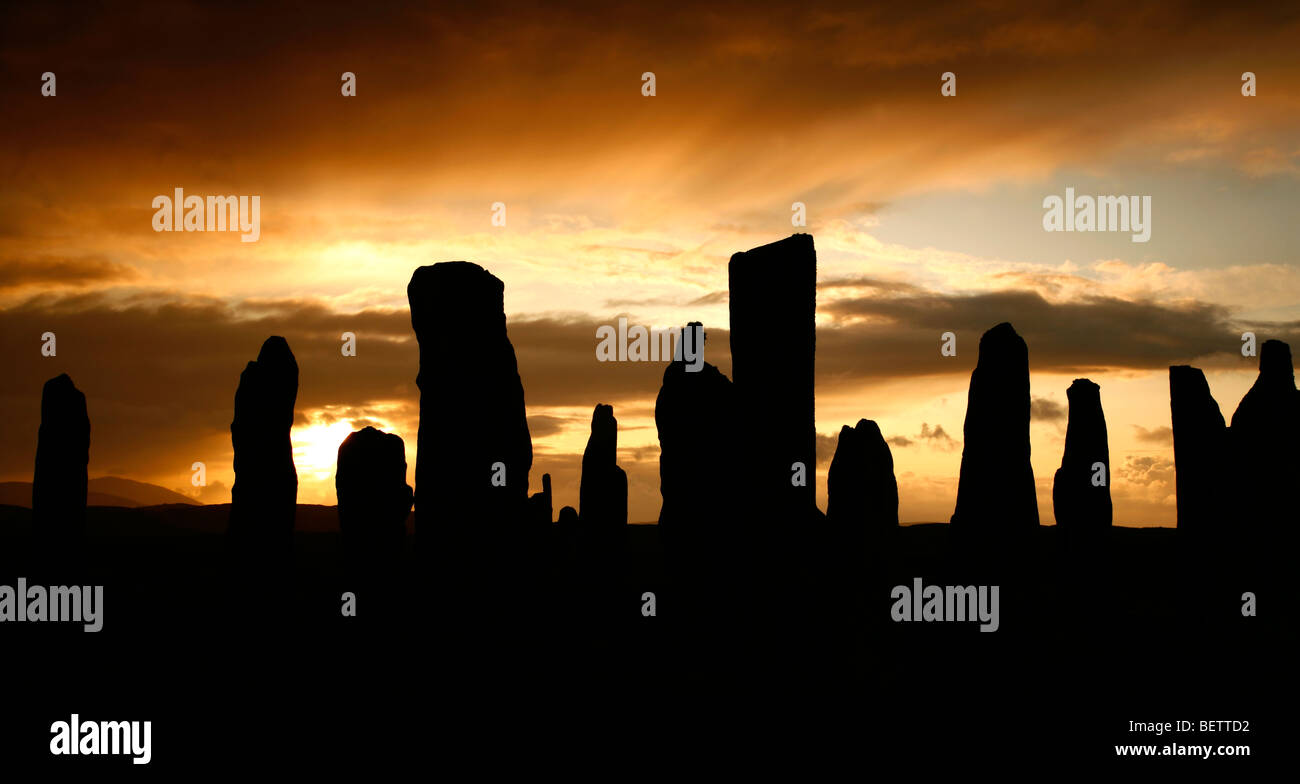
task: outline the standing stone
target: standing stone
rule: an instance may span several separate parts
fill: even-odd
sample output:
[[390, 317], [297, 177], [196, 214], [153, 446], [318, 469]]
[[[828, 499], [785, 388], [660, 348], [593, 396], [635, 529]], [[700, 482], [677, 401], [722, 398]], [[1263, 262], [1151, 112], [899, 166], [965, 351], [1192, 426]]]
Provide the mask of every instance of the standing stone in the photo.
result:
[[52, 564], [76, 559], [85, 527], [87, 496], [89, 435], [90, 431], [85, 395], [77, 389], [68, 375], [62, 374], [46, 382], [42, 391], [41, 414], [32, 490], [32, 516], [35, 535], [45, 546], [43, 556], [48, 557]]
[[617, 423], [611, 406], [600, 404], [594, 408], [590, 436], [582, 460], [578, 519], [569, 548], [574, 561], [569, 571], [570, 584], [575, 590], [573, 606], [585, 614], [588, 623], [598, 624], [618, 618], [618, 587], [624, 572], [624, 553], [627, 519], [627, 475], [617, 464]]
[[529, 496], [529, 515], [530, 524], [543, 536], [548, 534], [553, 524], [554, 516], [551, 474], [545, 472], [542, 477], [542, 490]]
[[452, 261], [417, 268], [407, 288], [412, 323], [419, 345], [420, 420], [416, 469], [415, 512], [417, 538], [429, 537], [442, 543], [449, 559], [458, 553], [491, 556], [521, 545], [520, 533], [527, 525], [529, 472], [532, 464], [532, 448], [515, 353], [507, 334], [503, 282], [481, 267], [465, 261]]
[[339, 446], [336, 475], [337, 509], [346, 555], [353, 566], [367, 574], [395, 568], [405, 535], [406, 520], [413, 504], [413, 490], [406, 482], [407, 467], [403, 440], [397, 435], [383, 432], [373, 427], [366, 427], [350, 434]]
[[[745, 496], [751, 486], [739, 484], [745, 448], [738, 438], [740, 432], [733, 383], [714, 366], [706, 363], [693, 373], [678, 359], [666, 368], [654, 411], [660, 444], [660, 487], [663, 501], [659, 518], [659, 529], [674, 595], [678, 597], [678, 628], [698, 656], [693, 662], [703, 672], [723, 672], [735, 677], [737, 664], [748, 661], [742, 653], [760, 650], [752, 636], [752, 617], [759, 607], [769, 611], [772, 605], [753, 593], [763, 585], [754, 572], [755, 540], [748, 531], [756, 522], [751, 515], [756, 500]], [[682, 339], [703, 340], [703, 331], [698, 322], [691, 322]]]
[[835, 453], [829, 467], [827, 517], [829, 523], [839, 529], [859, 532], [858, 537], [885, 528], [896, 528], [899, 522], [898, 511], [899, 498], [891, 451], [877, 424], [871, 420], [861, 419], [853, 429], [846, 425], [841, 428]]
[[[815, 356], [816, 256], [812, 235], [796, 234], [786, 239], [733, 255], [728, 266], [732, 375], [740, 419], [750, 425], [741, 457], [748, 465], [744, 482], [765, 518], [790, 521], [803, 519], [816, 508], [816, 442], [814, 388]], [[803, 463], [805, 476], [802, 486], [793, 484], [794, 463]]]
[[1288, 618], [1293, 625], [1297, 610], [1297, 593], [1292, 575], [1297, 543], [1295, 503], [1295, 489], [1300, 473], [1300, 392], [1296, 390], [1290, 346], [1282, 341], [1268, 340], [1261, 346], [1259, 375], [1233, 414], [1229, 437], [1235, 459], [1233, 483], [1245, 490], [1231, 509], [1239, 578], [1236, 589], [1255, 592], [1262, 606], [1269, 603], [1275, 607], [1270, 620]]
[[964, 427], [964, 441], [956, 506], [951, 521], [954, 534], [969, 541], [989, 544], [1010, 538], [1021, 541], [1038, 527], [1039, 519], [1029, 441], [1030, 393], [1027, 345], [1010, 324], [1004, 322], [989, 330], [981, 337], [977, 365], [971, 376]]
[[[861, 663], [851, 661], [858, 650], [856, 635], [842, 624], [842, 618], [859, 617], [871, 638], [888, 635], [889, 605], [883, 600], [890, 595], [894, 570], [898, 568], [899, 498], [891, 451], [876, 422], [862, 418], [855, 427], [842, 426], [827, 474], [827, 535], [821, 545], [815, 571], [803, 582], [816, 590], [795, 611], [812, 622], [812, 627], [804, 630], [798, 646], [817, 635], [822, 640], [817, 657], [837, 668], [847, 668]], [[784, 656], [799, 656], [798, 650], [785, 651]], [[822, 658], [823, 652], [830, 652], [831, 659]]]
[[238, 557], [257, 561], [285, 559], [291, 554], [296, 510], [297, 477], [293, 457], [291, 435], [298, 384], [298, 365], [284, 337], [272, 336], [265, 341], [256, 360], [248, 363], [241, 375], [235, 398], [235, 413], [231, 427], [235, 473], [229, 527], [230, 542]]
[[583, 456], [580, 489], [579, 515], [583, 525], [593, 531], [598, 538], [608, 538], [610, 533], [620, 534], [627, 522], [627, 475], [616, 463], [617, 439], [617, 421], [614, 417], [612, 405], [596, 405], [593, 415], [589, 440]]
[[[1072, 532], [1094, 532], [1109, 528], [1114, 520], [1110, 490], [1111, 476], [1107, 429], [1101, 404], [1098, 385], [1087, 379], [1075, 379], [1067, 391], [1069, 410], [1065, 445], [1061, 466], [1055, 474], [1053, 488], [1053, 505], [1056, 522], [1064, 530]], [[1098, 463], [1102, 464], [1101, 470], [1093, 467]]]
[[1227, 472], [1229, 462], [1226, 427], [1219, 406], [1212, 396], [1204, 374], [1200, 369], [1188, 366], [1170, 366], [1170, 398], [1176, 481], [1177, 528], [1185, 535], [1204, 542], [1218, 537], [1225, 527], [1223, 511], [1226, 507], [1224, 494], [1231, 485]]
[[1271, 530], [1292, 527], [1294, 484], [1300, 474], [1300, 419], [1290, 345], [1277, 340], [1268, 340], [1261, 346], [1259, 375], [1232, 416], [1230, 433], [1239, 471], [1251, 489], [1245, 500], [1246, 513], [1241, 516], [1241, 525], [1246, 528], [1249, 538], [1258, 538]]
[[[683, 361], [677, 359], [667, 366], [655, 405], [655, 417], [661, 449], [660, 470], [662, 505], [658, 523], [671, 558], [681, 567], [697, 574], [722, 560], [734, 561], [741, 514], [738, 508], [737, 463], [742, 459], [737, 443], [736, 406], [732, 382], [714, 366], [706, 362], [699, 371], [691, 372]], [[692, 322], [687, 331], [700, 328], [699, 322]]]
[[1240, 597], [1243, 590], [1257, 591], [1271, 605], [1277, 605], [1271, 589], [1261, 581], [1262, 570], [1243, 568], [1248, 565], [1241, 539], [1242, 526], [1252, 524], [1244, 519], [1254, 511], [1247, 507], [1249, 496], [1239, 491], [1253, 486], [1239, 482], [1240, 466], [1235, 464], [1232, 446], [1233, 439], [1201, 369], [1186, 366], [1170, 367], [1170, 397], [1176, 481], [1177, 526], [1182, 559], [1184, 599], [1189, 609], [1193, 607], [1201, 625], [1211, 629], [1227, 628], [1235, 618], [1240, 620]]

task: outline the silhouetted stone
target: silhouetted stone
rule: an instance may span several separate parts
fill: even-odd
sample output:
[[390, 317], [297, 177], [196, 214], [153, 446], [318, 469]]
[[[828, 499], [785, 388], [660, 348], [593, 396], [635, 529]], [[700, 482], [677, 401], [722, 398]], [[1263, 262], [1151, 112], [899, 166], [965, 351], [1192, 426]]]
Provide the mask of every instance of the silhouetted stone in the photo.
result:
[[1287, 343], [1277, 340], [1266, 340], [1261, 347], [1258, 377], [1239, 405], [1230, 422], [1234, 432], [1267, 435], [1275, 440], [1277, 423], [1289, 423], [1295, 416], [1296, 389], [1291, 351]]
[[542, 476], [542, 489], [527, 498], [525, 512], [526, 517], [524, 522], [520, 545], [523, 551], [533, 562], [533, 567], [540, 571], [546, 569], [549, 558], [553, 557], [560, 541], [558, 529], [554, 523], [554, 510], [551, 475], [545, 472]]
[[[1230, 432], [1201, 370], [1187, 366], [1170, 367], [1170, 397], [1176, 479], [1178, 529], [1188, 606], [1194, 607], [1201, 625], [1220, 634], [1235, 621], [1241, 621], [1241, 599], [1243, 590], [1253, 591], [1265, 598], [1260, 605], [1280, 609], [1266, 573], [1250, 556], [1249, 535], [1255, 527], [1254, 495], [1264, 488], [1242, 477], [1251, 473], [1232, 448], [1238, 434]], [[1243, 425], [1251, 420], [1253, 414], [1243, 414]], [[1253, 428], [1246, 425], [1243, 434]]]
[[1228, 474], [1227, 433], [1223, 417], [1201, 370], [1190, 366], [1170, 366], [1170, 399], [1176, 479], [1177, 527], [1187, 536], [1217, 538], [1224, 528], [1225, 493], [1232, 487]]
[[1039, 521], [1029, 442], [1030, 393], [1027, 345], [1011, 325], [1004, 322], [987, 331], [981, 338], [977, 365], [971, 377], [964, 427], [964, 442], [956, 506], [951, 519], [953, 534], [970, 542], [992, 544], [1009, 538], [1021, 541], [1035, 530]]
[[1259, 375], [1233, 414], [1230, 431], [1239, 472], [1243, 470], [1251, 492], [1247, 495], [1240, 525], [1247, 527], [1249, 538], [1258, 538], [1271, 529], [1293, 527], [1294, 514], [1291, 502], [1300, 467], [1300, 426], [1300, 419], [1290, 345], [1277, 340], [1268, 340], [1261, 346]]
[[[691, 565], [714, 561], [736, 546], [739, 530], [736, 507], [738, 501], [737, 464], [743, 458], [737, 451], [736, 406], [732, 382], [714, 366], [706, 362], [699, 371], [689, 372], [684, 362], [676, 359], [667, 366], [656, 402], [655, 417], [661, 449], [660, 472], [662, 503], [659, 521], [665, 546], [675, 562], [691, 571]], [[693, 322], [687, 328], [700, 328], [698, 322]]]
[[[735, 397], [731, 381], [708, 362], [693, 373], [678, 359], [667, 366], [656, 402], [655, 416], [660, 444], [660, 486], [663, 502], [658, 522], [669, 574], [678, 598], [676, 622], [691, 641], [692, 660], [706, 673], [733, 672], [742, 650], [756, 650], [749, 634], [756, 626], [744, 614], [772, 606], [753, 596], [756, 540], [747, 529], [756, 522], [747, 515], [755, 506], [754, 499], [747, 498], [738, 481], [745, 450], [740, 442]], [[686, 332], [703, 339], [699, 322], [691, 322]]]
[[529, 518], [532, 524], [548, 532], [554, 521], [554, 517], [551, 475], [544, 472], [542, 479], [542, 491], [529, 496]]
[[286, 559], [291, 552], [296, 510], [297, 477], [293, 457], [291, 434], [298, 384], [298, 365], [284, 337], [272, 336], [265, 341], [256, 360], [248, 363], [241, 376], [235, 397], [235, 412], [231, 427], [235, 476], [230, 513], [230, 541], [239, 557], [257, 559]]
[[[455, 558], [455, 552], [489, 554], [519, 545], [519, 530], [525, 523], [532, 450], [516, 356], [507, 334], [503, 282], [478, 265], [460, 260], [421, 267], [414, 272], [407, 290], [413, 328], [419, 341], [420, 367], [417, 384], [421, 392], [415, 495], [416, 536], [435, 535]], [[494, 486], [492, 478], [501, 476], [497, 463], [505, 468], [505, 486]]]
[[854, 429], [844, 425], [840, 432], [835, 453], [828, 469], [828, 488], [827, 519], [834, 526], [863, 535], [881, 528], [898, 526], [898, 492], [891, 451], [876, 422], [861, 418]]
[[579, 519], [577, 510], [570, 506], [562, 507], [558, 516], [557, 526], [565, 531], [574, 530], [578, 525]]
[[[1064, 531], [1077, 532], [1104, 530], [1113, 524], [1113, 511], [1110, 493], [1111, 472], [1110, 468], [1107, 430], [1099, 393], [1099, 386], [1087, 379], [1075, 379], [1067, 391], [1069, 406], [1067, 431], [1062, 462], [1054, 477], [1053, 492], [1053, 505], [1056, 522]], [[1104, 480], [1100, 485], [1095, 482], [1095, 476]], [[1098, 462], [1104, 467], [1100, 471], [1094, 467]]]
[[617, 423], [611, 405], [596, 405], [593, 415], [589, 440], [583, 456], [580, 489], [579, 516], [584, 526], [607, 535], [611, 532], [618, 534], [627, 523], [627, 478], [625, 473], [616, 463], [617, 439]]
[[32, 518], [35, 535], [46, 546], [43, 555], [51, 564], [75, 561], [85, 529], [87, 494], [87, 474], [90, 426], [84, 394], [77, 389], [68, 375], [62, 374], [46, 382], [42, 390], [41, 413], [32, 489]]
[[351, 563], [365, 572], [394, 568], [405, 534], [405, 524], [413, 502], [412, 488], [406, 483], [407, 467], [403, 440], [398, 435], [385, 433], [371, 426], [350, 434], [339, 446], [336, 477], [337, 510], [346, 553]]
[[611, 406], [600, 404], [594, 408], [590, 436], [582, 460], [578, 519], [565, 529], [564, 546], [569, 557], [568, 578], [572, 605], [589, 629], [617, 619], [619, 611], [617, 586], [623, 573], [627, 515], [627, 476], [616, 463], [617, 447], [617, 423]]
[[[814, 672], [862, 666], [856, 655], [858, 633], [874, 639], [889, 633], [889, 605], [884, 601], [890, 594], [893, 573], [898, 567], [896, 541], [899, 531], [899, 498], [891, 451], [876, 422], [861, 418], [855, 427], [842, 426], [827, 474], [827, 502], [826, 525], [812, 527], [828, 529], [817, 539], [805, 571], [779, 591], [795, 599], [786, 613], [806, 620], [794, 641], [777, 639], [781, 658], [800, 663]], [[816, 639], [816, 655], [798, 649]], [[861, 618], [851, 628], [843, 625], [843, 618]]]
[[1239, 600], [1241, 592], [1253, 591], [1262, 606], [1271, 606], [1265, 615], [1272, 624], [1289, 617], [1293, 624], [1297, 608], [1297, 594], [1291, 577], [1296, 551], [1295, 484], [1300, 475], [1300, 394], [1296, 389], [1290, 346], [1282, 341], [1268, 340], [1261, 346], [1259, 375], [1233, 414], [1229, 435], [1235, 461], [1232, 478], [1223, 478], [1240, 491], [1229, 508], [1237, 581], [1226, 594]]
[[[748, 465], [743, 480], [756, 504], [754, 512], [765, 518], [793, 524], [815, 508], [816, 439], [814, 389], [815, 353], [816, 256], [812, 235], [796, 234], [786, 239], [732, 255], [728, 266], [732, 377], [740, 420], [751, 424], [740, 458]], [[801, 487], [792, 483], [795, 462], [805, 465], [805, 481]]]

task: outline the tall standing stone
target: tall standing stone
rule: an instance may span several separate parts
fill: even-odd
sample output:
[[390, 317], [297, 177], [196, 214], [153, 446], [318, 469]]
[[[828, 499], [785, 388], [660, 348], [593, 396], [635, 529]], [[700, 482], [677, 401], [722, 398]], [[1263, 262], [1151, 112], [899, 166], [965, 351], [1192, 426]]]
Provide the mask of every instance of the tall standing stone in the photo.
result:
[[1267, 340], [1261, 347], [1258, 377], [1232, 416], [1230, 438], [1235, 462], [1233, 483], [1245, 490], [1231, 507], [1239, 578], [1236, 589], [1255, 592], [1261, 607], [1273, 605], [1269, 619], [1282, 625], [1294, 624], [1299, 605], [1293, 576], [1297, 545], [1295, 502], [1296, 484], [1300, 474], [1300, 398], [1295, 383], [1290, 345], [1277, 340]]
[[32, 489], [32, 516], [36, 537], [47, 545], [45, 555], [54, 563], [77, 557], [74, 552], [79, 546], [85, 527], [87, 496], [89, 435], [90, 429], [85, 396], [77, 389], [68, 375], [62, 374], [46, 382], [42, 390], [41, 413]]
[[[732, 381], [706, 361], [693, 372], [680, 358], [667, 366], [654, 410], [660, 445], [660, 487], [663, 500], [658, 523], [669, 573], [679, 604], [682, 633], [692, 637], [692, 649], [701, 655], [695, 662], [705, 673], [719, 667], [732, 672], [738, 662], [744, 661], [741, 651], [748, 644], [746, 616], [756, 606], [770, 607], [751, 593], [757, 582], [752, 572], [754, 539], [748, 535], [754, 499], [746, 497], [750, 485], [739, 484], [746, 448], [738, 439], [740, 430]], [[703, 349], [703, 329], [693, 321], [683, 335]]]
[[1244, 512], [1239, 523], [1246, 529], [1247, 538], [1259, 540], [1271, 531], [1293, 527], [1294, 485], [1300, 473], [1300, 415], [1290, 345], [1277, 340], [1268, 340], [1261, 345], [1259, 375], [1232, 416], [1230, 432], [1238, 470], [1243, 472], [1251, 489], [1244, 500]]
[[[736, 406], [732, 382], [714, 366], [706, 362], [699, 371], [689, 371], [685, 362], [676, 359], [667, 366], [655, 405], [655, 417], [661, 449], [660, 472], [662, 503], [659, 522], [666, 547], [674, 561], [691, 571], [710, 563], [733, 556], [742, 516], [736, 468], [742, 457], [737, 442]], [[693, 322], [687, 331], [700, 326]]]
[[[850, 667], [859, 663], [850, 661], [858, 647], [854, 635], [840, 621], [847, 617], [860, 617], [872, 636], [889, 634], [882, 626], [891, 615], [884, 599], [889, 596], [895, 569], [900, 568], [896, 541], [899, 534], [899, 496], [891, 451], [876, 422], [861, 418], [855, 427], [842, 426], [827, 475], [826, 535], [814, 573], [805, 578], [805, 585], [818, 589], [809, 596], [806, 592], [804, 605], [795, 608], [799, 616], [813, 621], [811, 628], [802, 631], [799, 646], [816, 635], [823, 638], [817, 658], [829, 651], [835, 667]], [[782, 654], [799, 656], [798, 650]]]
[[519, 533], [527, 524], [529, 471], [532, 463], [532, 446], [526, 418], [524, 394], [513, 347], [507, 335], [503, 282], [481, 267], [466, 261], [452, 261], [417, 268], [407, 288], [412, 323], [419, 345], [420, 420], [416, 469], [415, 510], [417, 538], [433, 537], [452, 550], [490, 555], [520, 544]]
[[1075, 532], [1094, 532], [1109, 528], [1113, 521], [1113, 510], [1110, 492], [1111, 475], [1107, 429], [1100, 399], [1099, 386], [1087, 379], [1075, 379], [1067, 391], [1069, 409], [1065, 445], [1061, 466], [1054, 476], [1053, 505], [1056, 522], [1064, 530]]
[[1019, 540], [1037, 528], [1039, 520], [1029, 441], [1030, 391], [1027, 345], [1010, 324], [1004, 322], [989, 330], [981, 337], [977, 365], [971, 376], [964, 427], [964, 441], [956, 506], [951, 521], [954, 534], [975, 542], [992, 543], [1010, 538]]
[[241, 375], [235, 398], [235, 410], [231, 430], [234, 453], [235, 482], [232, 491], [229, 531], [232, 546], [239, 557], [257, 561], [285, 559], [291, 554], [296, 511], [297, 477], [293, 457], [291, 434], [299, 377], [298, 365], [284, 337], [272, 336], [265, 341], [256, 360], [249, 362]]
[[[1242, 589], [1271, 594], [1258, 570], [1242, 569], [1249, 564], [1242, 546], [1242, 529], [1251, 525], [1248, 494], [1240, 493], [1242, 468], [1235, 462], [1232, 446], [1233, 439], [1201, 369], [1188, 366], [1170, 367], [1170, 398], [1175, 468], [1177, 523], [1182, 560], [1184, 597], [1207, 628], [1221, 628], [1240, 617]], [[1268, 596], [1268, 604], [1278, 604]]]
[[593, 415], [589, 440], [583, 456], [580, 489], [579, 515], [583, 525], [607, 535], [611, 532], [619, 534], [627, 522], [627, 475], [617, 464], [617, 423], [611, 405], [596, 405]]
[[[743, 457], [748, 465], [746, 483], [758, 503], [757, 510], [785, 521], [800, 518], [815, 509], [816, 438], [814, 392], [815, 352], [816, 256], [812, 235], [796, 234], [785, 239], [731, 256], [728, 267], [732, 376], [740, 417], [750, 428]], [[796, 485], [794, 463], [804, 466], [804, 482]]]
[[1226, 493], [1231, 485], [1226, 474], [1229, 463], [1227, 435], [1224, 419], [1201, 370], [1190, 366], [1171, 366], [1169, 371], [1171, 414], [1175, 468], [1177, 527], [1183, 534], [1202, 541], [1217, 538], [1225, 528]]

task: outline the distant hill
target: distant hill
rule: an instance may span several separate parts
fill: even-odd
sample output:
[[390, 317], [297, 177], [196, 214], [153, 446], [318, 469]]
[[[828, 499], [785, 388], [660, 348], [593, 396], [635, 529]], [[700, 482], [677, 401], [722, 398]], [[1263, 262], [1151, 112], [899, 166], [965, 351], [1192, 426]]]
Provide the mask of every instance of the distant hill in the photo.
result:
[[[170, 504], [200, 505], [194, 499], [159, 486], [118, 477], [107, 476], [89, 480], [87, 504], [91, 506], [108, 506], [137, 507]], [[0, 482], [0, 504], [31, 508], [32, 482]]]
[[88, 490], [92, 493], [97, 493], [129, 499], [136, 502], [131, 506], [152, 506], [166, 504], [179, 504], [200, 505], [198, 501], [174, 491], [155, 485], [118, 477], [107, 476], [88, 480]]

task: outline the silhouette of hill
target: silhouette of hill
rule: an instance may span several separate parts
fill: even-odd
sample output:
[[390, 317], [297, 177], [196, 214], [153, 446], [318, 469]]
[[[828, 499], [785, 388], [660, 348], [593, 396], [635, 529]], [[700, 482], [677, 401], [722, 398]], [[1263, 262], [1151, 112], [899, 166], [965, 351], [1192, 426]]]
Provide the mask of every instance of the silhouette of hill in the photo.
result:
[[[168, 504], [178, 504], [201, 505], [194, 499], [157, 485], [114, 476], [106, 476], [88, 480], [87, 502], [88, 506], [108, 506], [141, 507]], [[0, 483], [0, 504], [26, 507], [31, 508], [32, 482], [13, 481]]]
[[199, 505], [198, 501], [188, 496], [160, 486], [115, 476], [105, 476], [88, 480], [88, 489], [91, 494], [111, 495], [132, 501], [132, 506], [153, 506], [167, 504], [182, 504]]

